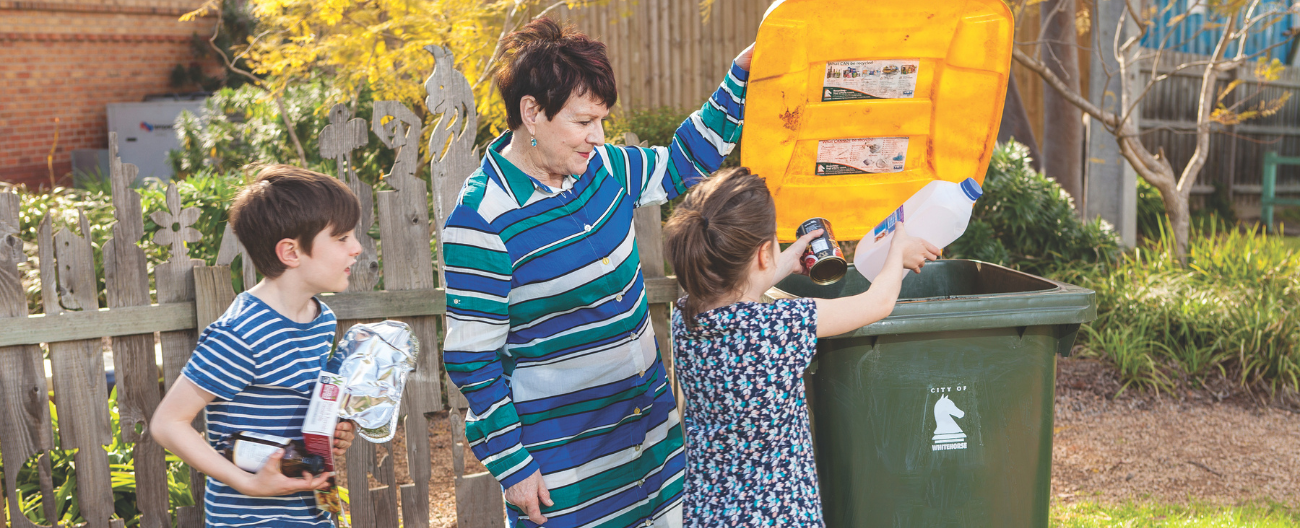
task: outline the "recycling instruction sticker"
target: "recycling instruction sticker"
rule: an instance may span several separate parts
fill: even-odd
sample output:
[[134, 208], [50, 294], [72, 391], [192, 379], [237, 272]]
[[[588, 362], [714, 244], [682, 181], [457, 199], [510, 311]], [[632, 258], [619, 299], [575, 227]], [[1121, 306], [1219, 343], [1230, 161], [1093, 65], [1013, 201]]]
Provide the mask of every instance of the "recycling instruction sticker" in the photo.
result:
[[909, 139], [905, 137], [885, 137], [877, 138], [843, 139], [819, 141], [815, 169], [815, 174], [821, 176], [900, 172], [904, 169]]
[[865, 61], [835, 61], [827, 63], [822, 93], [822, 102], [851, 100], [912, 98], [915, 92], [920, 60], [867, 60]]

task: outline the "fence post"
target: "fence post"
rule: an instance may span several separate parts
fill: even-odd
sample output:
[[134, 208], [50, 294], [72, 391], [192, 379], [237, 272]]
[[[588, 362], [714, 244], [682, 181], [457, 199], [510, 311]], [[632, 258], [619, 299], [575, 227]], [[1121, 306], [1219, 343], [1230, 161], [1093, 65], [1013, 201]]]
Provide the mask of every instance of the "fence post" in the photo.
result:
[[[77, 449], [74, 459], [77, 469], [78, 504], [89, 528], [108, 528], [113, 510], [113, 500], [107, 456], [103, 447], [112, 441], [110, 430], [107, 387], [100, 338], [48, 343], [59, 419], [60, 448], [66, 451]], [[80, 236], [63, 228], [54, 234], [52, 242], [54, 257], [48, 264], [42, 259], [41, 289], [46, 295], [46, 317], [58, 315], [65, 310], [98, 310], [98, 298], [93, 249], [89, 240], [90, 228], [83, 212], [80, 216]], [[54, 268], [57, 261], [57, 288]], [[50, 239], [44, 239], [41, 244], [51, 244]]]
[[[181, 202], [174, 184], [169, 184], [166, 193], [167, 211], [155, 211], [150, 217], [162, 228], [154, 237], [155, 243], [172, 246], [171, 259], [155, 268], [157, 299], [160, 304], [192, 301], [196, 301], [195, 267], [203, 265], [203, 260], [189, 258], [185, 242], [196, 242], [200, 234], [190, 226], [196, 221], [200, 210], [193, 208], [181, 209]], [[164, 393], [175, 383], [197, 344], [197, 334], [218, 315], [204, 314], [211, 319], [196, 318], [197, 328], [170, 332], [162, 332], [160, 336], [164, 385]], [[202, 474], [190, 467], [190, 493], [196, 505], [176, 508], [177, 525], [183, 528], [202, 526], [203, 502], [205, 482]], [[228, 290], [231, 280], [229, 268], [221, 267], [222, 275]], [[205, 430], [201, 413], [192, 424], [201, 433]], [[220, 314], [233, 300], [233, 290], [225, 299]], [[178, 222], [180, 229], [174, 231], [169, 227]], [[229, 235], [232, 244], [238, 244], [233, 235]], [[215, 282], [207, 291], [215, 291]], [[221, 247], [225, 247], [227, 241], [223, 239]], [[196, 306], [196, 315], [202, 311]], [[246, 269], [252, 270], [251, 262]]]
[[[374, 104], [372, 129], [385, 145], [397, 150], [395, 164], [386, 180], [395, 190], [378, 192], [385, 291], [416, 290], [435, 291], [430, 241], [428, 187], [416, 176], [419, 166], [419, 143], [423, 123], [413, 111], [396, 101], [379, 101]], [[431, 467], [427, 414], [442, 410], [438, 352], [438, 319], [435, 315], [400, 318], [409, 325], [420, 344], [417, 366], [408, 379], [403, 400], [405, 415], [405, 445], [411, 484], [401, 485], [403, 523], [407, 526], [428, 526], [428, 498]]]
[[1261, 216], [1266, 230], [1273, 230], [1274, 205], [1273, 200], [1275, 194], [1277, 167], [1278, 165], [1277, 160], [1278, 154], [1274, 151], [1266, 151], [1264, 156], [1262, 180], [1261, 205]]
[[[1089, 126], [1085, 164], [1085, 199], [1082, 204], [1085, 219], [1102, 218], [1111, 223], [1120, 235], [1125, 246], [1134, 247], [1137, 242], [1137, 173], [1123, 156], [1116, 137], [1094, 118]], [[1089, 88], [1091, 103], [1107, 111], [1122, 114], [1126, 109], [1125, 105], [1137, 95], [1133, 88], [1141, 78], [1139, 65], [1131, 63], [1124, 79], [1118, 76], [1119, 64], [1114, 55], [1114, 44], [1117, 30], [1121, 32], [1119, 42], [1136, 33], [1136, 24], [1130, 20], [1119, 28], [1125, 7], [1123, 2], [1108, 0], [1094, 3], [1093, 12], [1095, 33], [1092, 37], [1093, 45], [1098, 52], [1091, 53]], [[1131, 120], [1140, 118], [1140, 111], [1135, 109]], [[1115, 76], [1101, 74], [1101, 72], [1116, 72]]]
[[[17, 478], [22, 464], [40, 452], [39, 467], [42, 498], [46, 519], [53, 518], [55, 504], [48, 451], [54, 447], [41, 349], [35, 345], [0, 347], [0, 398], [4, 398], [0, 410], [0, 418], [6, 426], [0, 428], [0, 457], [10, 462], [3, 481], [11, 526], [15, 528], [36, 528], [23, 513], [18, 499]], [[16, 193], [4, 192], [0, 194], [0, 318], [27, 318], [28, 311], [18, 266], [27, 261], [22, 240], [18, 238], [21, 201]]]
[[[453, 55], [445, 47], [425, 46], [426, 50], [435, 57], [435, 67], [425, 84], [427, 94], [425, 103], [430, 115], [440, 116], [432, 126], [428, 147], [434, 216], [433, 223], [437, 244], [438, 284], [445, 287], [445, 263], [443, 259], [443, 228], [465, 181], [478, 166], [479, 161], [473, 143], [477, 128], [477, 116], [472, 90], [464, 76], [454, 68]], [[445, 383], [448, 402], [452, 408], [465, 409], [468, 405], [463, 396], [447, 379]]]
[[[153, 334], [113, 337], [112, 344], [115, 369], [118, 374], [118, 401], [120, 432], [123, 441], [135, 444], [133, 452], [137, 507], [141, 513], [140, 524], [142, 528], [170, 528], [171, 520], [167, 482], [167, 468], [164, 450], [148, 432], [148, 424], [161, 398], [158, 383], [158, 369], [155, 357]], [[125, 163], [117, 156], [116, 133], [109, 132], [110, 179], [114, 209], [113, 237], [103, 245], [103, 254], [107, 299], [110, 308], [151, 305], [146, 255], [137, 244], [144, 236], [143, 215], [139, 193], [130, 188], [138, 173], [136, 166]]]
[[451, 443], [456, 502], [457, 528], [504, 528], [506, 520], [504, 498], [499, 484], [494, 476], [486, 471], [465, 476], [464, 447], [466, 438], [464, 420], [458, 409], [452, 408], [448, 414], [450, 425]]
[[[439, 285], [446, 286], [442, 244], [442, 230], [465, 181], [480, 163], [472, 145], [477, 129], [477, 115], [472, 91], [466, 78], [454, 68], [453, 55], [445, 48], [427, 45], [426, 49], [436, 58], [434, 70], [426, 81], [426, 106], [431, 115], [440, 116], [433, 124], [428, 146], [431, 163], [432, 194], [437, 245]], [[487, 472], [464, 476], [464, 424], [460, 413], [468, 408], [468, 400], [444, 377], [449, 408], [453, 465], [456, 473], [455, 484], [457, 523], [458, 528], [505, 528], [504, 498], [495, 477]]]
[[[667, 276], [664, 269], [665, 258], [663, 244], [661, 205], [639, 207], [634, 213], [634, 230], [644, 279], [663, 278]], [[675, 364], [671, 342], [671, 303], [649, 304], [649, 313], [661, 356], [676, 400], [679, 413], [679, 419], [683, 417], [684, 401], [676, 379]], [[647, 146], [645, 142], [639, 140], [636, 134], [627, 131], [624, 138], [624, 144], [630, 146]]]
[[361, 206], [361, 213], [354, 235], [363, 248], [352, 269], [348, 292], [367, 292], [373, 290], [379, 280], [379, 268], [375, 242], [368, 234], [373, 223], [374, 198], [372, 188], [358, 177], [352, 166], [352, 150], [368, 145], [369, 135], [364, 118], [352, 118], [347, 105], [340, 103], [331, 108], [329, 115], [330, 124], [320, 132], [319, 143], [321, 157], [335, 159], [337, 166], [337, 178], [345, 183], [356, 194]]

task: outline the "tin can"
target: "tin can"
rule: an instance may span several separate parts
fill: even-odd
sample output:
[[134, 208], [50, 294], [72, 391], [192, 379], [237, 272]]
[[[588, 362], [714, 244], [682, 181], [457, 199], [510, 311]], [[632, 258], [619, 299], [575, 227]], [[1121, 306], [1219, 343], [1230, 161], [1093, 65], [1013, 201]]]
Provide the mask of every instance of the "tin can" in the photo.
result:
[[842, 279], [847, 271], [848, 264], [835, 240], [830, 222], [823, 218], [813, 218], [803, 222], [796, 231], [796, 238], [819, 229], [823, 229], [823, 234], [811, 240], [803, 254], [803, 265], [810, 279], [815, 283], [821, 285], [831, 284]]

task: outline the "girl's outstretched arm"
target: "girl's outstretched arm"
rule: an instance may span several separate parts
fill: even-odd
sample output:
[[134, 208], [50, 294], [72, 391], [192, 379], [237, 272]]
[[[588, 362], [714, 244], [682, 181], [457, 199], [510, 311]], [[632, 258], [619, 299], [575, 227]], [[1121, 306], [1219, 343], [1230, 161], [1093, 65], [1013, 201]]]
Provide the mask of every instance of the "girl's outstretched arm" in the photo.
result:
[[919, 271], [926, 261], [938, 258], [941, 249], [926, 241], [908, 235], [900, 222], [893, 237], [884, 268], [867, 291], [857, 295], [834, 299], [815, 299], [817, 306], [817, 337], [826, 337], [839, 335], [873, 323], [888, 316], [892, 311], [899, 295], [905, 270]]

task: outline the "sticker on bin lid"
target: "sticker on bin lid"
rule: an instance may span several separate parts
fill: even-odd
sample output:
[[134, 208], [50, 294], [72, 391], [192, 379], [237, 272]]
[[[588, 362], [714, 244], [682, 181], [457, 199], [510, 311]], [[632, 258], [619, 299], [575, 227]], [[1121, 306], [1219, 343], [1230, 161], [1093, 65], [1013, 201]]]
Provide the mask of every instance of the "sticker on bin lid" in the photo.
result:
[[842, 139], [819, 141], [815, 170], [815, 174], [821, 176], [884, 173], [900, 172], [904, 169], [909, 139], [905, 137], [882, 137], [876, 138]]
[[964, 450], [973, 445], [979, 445], [979, 420], [976, 411], [975, 393], [969, 385], [961, 384], [954, 384], [950, 386], [929, 387], [926, 403], [926, 420], [922, 429], [930, 434], [927, 440], [931, 447], [930, 451], [945, 451]]
[[916, 87], [920, 60], [867, 60], [865, 61], [837, 61], [827, 62], [822, 94], [822, 102], [852, 100], [913, 98]]

